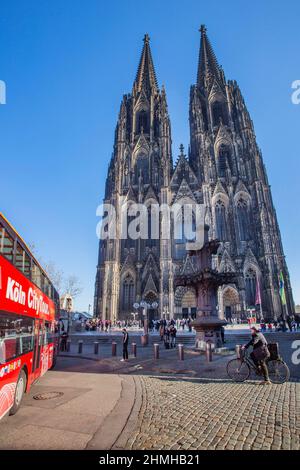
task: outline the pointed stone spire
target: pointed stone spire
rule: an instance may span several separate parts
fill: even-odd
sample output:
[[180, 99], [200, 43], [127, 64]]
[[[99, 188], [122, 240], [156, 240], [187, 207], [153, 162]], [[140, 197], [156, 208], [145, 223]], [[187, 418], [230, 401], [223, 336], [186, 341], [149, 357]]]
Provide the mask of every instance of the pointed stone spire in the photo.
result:
[[223, 83], [221, 69], [218, 63], [212, 47], [208, 38], [207, 34], [207, 30], [205, 25], [201, 25], [200, 30], [201, 36], [201, 40], [199, 58], [197, 78], [197, 86], [202, 89], [206, 87], [206, 86], [210, 87], [213, 83], [215, 79], [221, 84]]
[[147, 93], [151, 93], [151, 91], [158, 91], [158, 86], [154, 66], [152, 58], [150, 46], [149, 41], [150, 43], [150, 38], [148, 34], [145, 34], [144, 39], [144, 44], [139, 65], [136, 77], [134, 84], [134, 88], [137, 92], [141, 92], [143, 89]]

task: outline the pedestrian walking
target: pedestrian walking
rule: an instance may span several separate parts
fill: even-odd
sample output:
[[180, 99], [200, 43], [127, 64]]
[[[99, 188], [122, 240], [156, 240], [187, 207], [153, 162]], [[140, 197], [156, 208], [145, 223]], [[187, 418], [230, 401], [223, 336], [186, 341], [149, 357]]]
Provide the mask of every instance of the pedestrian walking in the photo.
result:
[[129, 335], [126, 329], [127, 328], [123, 328], [123, 359], [122, 357], [121, 362], [128, 361], [128, 349]]
[[165, 327], [164, 330], [164, 345], [166, 349], [169, 349], [170, 347], [170, 331], [168, 327]]
[[177, 331], [173, 323], [170, 327], [170, 344], [171, 348], [175, 348], [176, 346], [176, 337]]
[[67, 351], [67, 345], [68, 333], [65, 331], [63, 331], [60, 337], [61, 338], [60, 347], [60, 348], [62, 352]]
[[165, 327], [162, 321], [159, 328], [160, 340], [162, 341], [164, 337], [165, 331]]

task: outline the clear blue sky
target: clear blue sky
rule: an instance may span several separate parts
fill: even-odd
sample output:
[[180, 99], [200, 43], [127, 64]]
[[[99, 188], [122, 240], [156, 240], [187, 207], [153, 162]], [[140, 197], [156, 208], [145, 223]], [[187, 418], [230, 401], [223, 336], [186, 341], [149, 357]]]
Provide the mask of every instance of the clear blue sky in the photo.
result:
[[0, 0], [0, 79], [7, 83], [7, 104], [0, 107], [1, 209], [29, 243], [34, 241], [41, 258], [53, 261], [68, 274], [77, 274], [85, 288], [77, 303], [77, 308], [87, 310], [88, 304], [92, 303], [98, 244], [96, 236], [96, 207], [102, 200], [107, 167], [112, 151], [114, 131], [122, 95], [131, 91], [142, 46], [144, 32], [150, 33], [152, 51], [159, 84], [165, 84], [171, 118], [174, 158], [181, 141], [187, 147], [189, 140], [188, 117], [189, 87], [195, 81], [199, 46], [199, 25], [207, 24], [208, 34], [228, 79], [236, 79], [240, 85], [253, 120], [266, 165], [277, 211], [296, 301], [300, 303], [299, 207], [299, 136], [300, 106], [291, 104], [291, 82], [300, 78], [299, 57], [299, 34], [300, 2], [296, 0], [283, 2], [255, 0], [250, 3], [234, 0], [212, 2], [196, 0], [175, 1], [171, 0], [112, 0], [108, 2], [100, 0]]

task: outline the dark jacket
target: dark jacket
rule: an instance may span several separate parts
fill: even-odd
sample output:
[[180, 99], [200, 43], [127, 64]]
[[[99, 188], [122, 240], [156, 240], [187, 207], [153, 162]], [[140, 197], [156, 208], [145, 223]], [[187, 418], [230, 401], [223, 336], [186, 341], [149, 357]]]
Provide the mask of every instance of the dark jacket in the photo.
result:
[[252, 338], [245, 346], [246, 350], [249, 346], [253, 346], [253, 348], [254, 350], [262, 346], [266, 346], [268, 344], [266, 339], [263, 334], [259, 332], [260, 333], [254, 334]]
[[129, 337], [128, 333], [127, 332], [122, 335], [124, 335], [123, 338], [123, 345], [126, 346], [128, 345]]
[[173, 326], [174, 327], [170, 328], [170, 333], [171, 337], [176, 337], [176, 333], [177, 331], [175, 327]]

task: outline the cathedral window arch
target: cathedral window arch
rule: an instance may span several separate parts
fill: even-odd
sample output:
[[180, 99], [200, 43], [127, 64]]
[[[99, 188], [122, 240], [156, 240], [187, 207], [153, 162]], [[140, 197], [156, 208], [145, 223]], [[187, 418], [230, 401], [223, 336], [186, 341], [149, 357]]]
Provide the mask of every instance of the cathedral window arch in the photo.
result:
[[150, 203], [147, 207], [147, 213], [148, 221], [147, 219], [148, 227], [147, 225], [148, 234], [148, 238], [146, 241], [146, 245], [151, 248], [155, 246], [158, 242], [159, 238], [159, 212], [157, 212], [157, 204], [155, 201]]
[[227, 233], [226, 208], [224, 202], [220, 199], [216, 202], [215, 206], [215, 210], [216, 230], [216, 234], [217, 238], [221, 241], [226, 241], [227, 239]]
[[253, 268], [249, 268], [245, 275], [245, 285], [246, 303], [248, 307], [255, 306], [256, 288], [256, 272]]
[[176, 259], [182, 259], [186, 254], [186, 243], [195, 241], [196, 227], [196, 219], [194, 211], [191, 212], [190, 210], [185, 211], [184, 205], [182, 205], [180, 209], [173, 215], [174, 227], [175, 256]]
[[229, 147], [224, 144], [222, 144], [219, 149], [218, 152], [218, 173], [220, 177], [225, 177], [226, 175], [226, 170], [228, 166], [232, 171], [231, 153]]
[[136, 124], [137, 122], [136, 129], [138, 134], [141, 134], [142, 132], [146, 134], [149, 134], [150, 130], [149, 114], [146, 110], [142, 109], [137, 113]]
[[218, 100], [215, 100], [211, 106], [213, 126], [219, 126], [221, 122], [226, 125], [228, 124], [228, 119], [226, 110], [225, 105], [226, 104]]
[[149, 160], [148, 156], [144, 154], [141, 154], [137, 157], [136, 162], [135, 168], [136, 180], [137, 185], [139, 181], [140, 176], [141, 177], [144, 184], [148, 184], [149, 182]]
[[155, 154], [152, 158], [152, 183], [156, 188], [159, 184], [159, 173], [160, 169], [159, 158], [157, 154]]
[[250, 238], [250, 223], [249, 216], [248, 205], [247, 201], [243, 199], [239, 199], [236, 205], [237, 219], [238, 223], [238, 227], [239, 237], [240, 241], [248, 241]]
[[122, 285], [122, 310], [128, 312], [133, 309], [134, 297], [134, 280], [131, 274], [129, 273], [123, 278]]
[[127, 203], [126, 210], [122, 211], [122, 226], [121, 231], [123, 239], [122, 240], [122, 244], [125, 248], [129, 250], [133, 248], [135, 248], [135, 240], [130, 236], [129, 231], [131, 222], [135, 220], [135, 215], [130, 215], [129, 216], [131, 207], [136, 203], [132, 201], [127, 201]]

